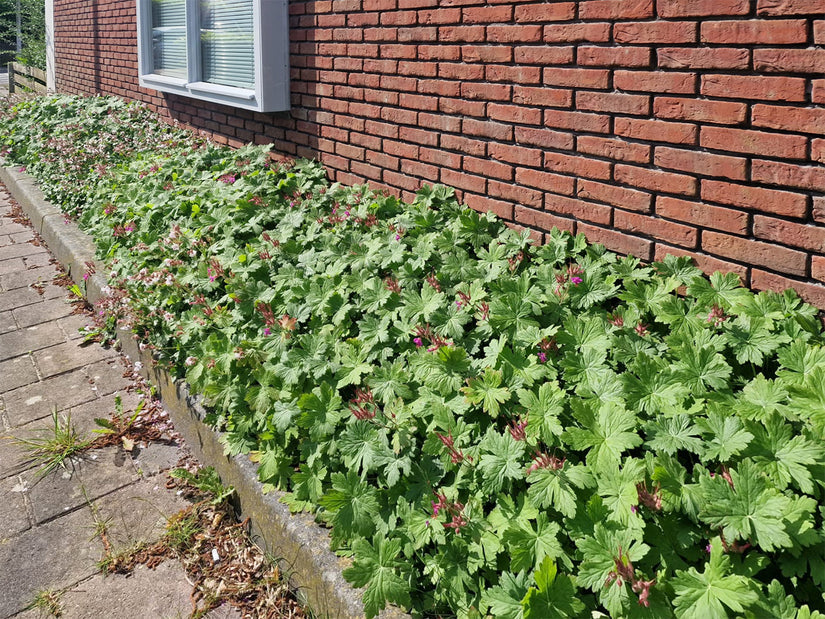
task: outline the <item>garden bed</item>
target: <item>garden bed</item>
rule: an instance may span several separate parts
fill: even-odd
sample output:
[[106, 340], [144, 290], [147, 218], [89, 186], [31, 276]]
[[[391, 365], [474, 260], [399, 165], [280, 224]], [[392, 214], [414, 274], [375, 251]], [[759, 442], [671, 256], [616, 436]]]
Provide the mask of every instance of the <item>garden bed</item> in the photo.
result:
[[[705, 277], [683, 257], [647, 266], [556, 230], [540, 248], [494, 219], [459, 207], [448, 187], [423, 188], [411, 206], [365, 188], [329, 185], [320, 166], [306, 162], [289, 169], [270, 164], [264, 148], [223, 149], [156, 122], [137, 109], [109, 99], [82, 100], [64, 97], [26, 104], [0, 119], [0, 139], [12, 161], [28, 168], [47, 193], [94, 238], [104, 270], [84, 264], [81, 279], [108, 273], [99, 304], [102, 333], [133, 332], [159, 369], [181, 377], [210, 404], [203, 420], [221, 431], [224, 452], [253, 456], [264, 491], [283, 489], [283, 503], [330, 526], [333, 548], [353, 561], [344, 575], [364, 592], [368, 616], [390, 602], [424, 615], [529, 618], [589, 616], [594, 610], [618, 617], [807, 617], [808, 608], [822, 610], [825, 573], [822, 502], [825, 422], [825, 354], [817, 312], [790, 292], [753, 294], [732, 275]], [[60, 154], [74, 148], [82, 162]], [[180, 390], [160, 380], [161, 392]]]

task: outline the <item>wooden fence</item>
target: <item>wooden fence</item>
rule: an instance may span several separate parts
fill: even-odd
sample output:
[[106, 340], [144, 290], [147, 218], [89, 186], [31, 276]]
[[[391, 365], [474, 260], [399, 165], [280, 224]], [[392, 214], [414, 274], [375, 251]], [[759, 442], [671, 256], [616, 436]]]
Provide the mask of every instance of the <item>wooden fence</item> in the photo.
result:
[[40, 93], [46, 93], [47, 89], [46, 82], [46, 74], [43, 70], [18, 63], [13, 62], [8, 64], [8, 86], [9, 94], [12, 94], [19, 90], [25, 90]]

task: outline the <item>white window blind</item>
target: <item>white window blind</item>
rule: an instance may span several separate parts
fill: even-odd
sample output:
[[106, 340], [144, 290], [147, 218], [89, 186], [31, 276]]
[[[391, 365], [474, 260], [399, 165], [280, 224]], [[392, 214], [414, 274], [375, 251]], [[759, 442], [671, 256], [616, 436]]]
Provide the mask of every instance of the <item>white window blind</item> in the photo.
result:
[[184, 79], [187, 77], [186, 0], [152, 0], [151, 8], [152, 32], [153, 72], [160, 75]]
[[241, 88], [254, 88], [255, 80], [253, 18], [253, 0], [200, 0], [200, 28], [202, 81]]

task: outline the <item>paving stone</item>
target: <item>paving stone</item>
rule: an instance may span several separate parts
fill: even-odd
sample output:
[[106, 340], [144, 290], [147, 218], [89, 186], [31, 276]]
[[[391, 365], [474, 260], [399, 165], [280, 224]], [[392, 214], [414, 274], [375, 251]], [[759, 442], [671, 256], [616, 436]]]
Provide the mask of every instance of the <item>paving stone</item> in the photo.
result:
[[22, 258], [16, 257], [3, 260], [0, 260], [0, 275], [2, 275], [26, 269], [26, 265]]
[[27, 268], [33, 268], [51, 265], [52, 258], [50, 254], [44, 251], [45, 252], [24, 256], [24, 262]]
[[73, 307], [63, 299], [59, 298], [44, 300], [41, 298], [40, 302], [25, 307], [12, 310], [19, 326], [23, 328], [42, 323], [51, 321], [68, 316], [72, 313]]
[[111, 447], [88, 452], [66, 464], [45, 477], [40, 478], [37, 470], [25, 471], [20, 475], [27, 485], [36, 523], [42, 523], [78, 508], [102, 496], [136, 481], [139, 477], [130, 459], [121, 447]]
[[117, 354], [115, 350], [110, 348], [104, 348], [98, 344], [94, 343], [84, 346], [80, 342], [72, 341], [39, 350], [34, 353], [34, 360], [43, 377], [47, 377], [94, 363], [99, 360], [111, 357]]
[[5, 333], [0, 336], [0, 360], [12, 358], [25, 353], [52, 346], [65, 341], [65, 336], [56, 323], [47, 323]]
[[0, 292], [0, 311], [3, 311], [15, 308], [20, 308], [37, 302], [41, 300], [41, 296], [36, 290], [29, 288], [18, 288], [8, 291]]
[[31, 284], [38, 283], [46, 284], [51, 282], [54, 273], [53, 269], [45, 267], [40, 267], [31, 269], [23, 269], [2, 275], [0, 275], [0, 288], [7, 290], [30, 286]]
[[157, 475], [162, 472], [170, 470], [176, 466], [181, 457], [182, 452], [179, 446], [174, 443], [163, 443], [153, 442], [143, 447], [137, 446], [132, 450], [131, 455], [135, 466], [139, 473], [145, 477]]
[[107, 537], [115, 552], [129, 548], [140, 542], [154, 542], [160, 539], [164, 533], [169, 519], [190, 505], [188, 501], [165, 487], [166, 475], [160, 475], [147, 479], [142, 479], [136, 483], [120, 489], [95, 501], [95, 506], [99, 517], [107, 523]]
[[8, 220], [0, 220], [0, 235], [9, 235], [22, 232], [30, 231], [31, 229], [25, 225]]
[[8, 435], [0, 436], [0, 479], [5, 479], [13, 475], [16, 475], [35, 465], [28, 462], [29, 458], [28, 453], [19, 445], [14, 442], [11, 433]]
[[0, 544], [0, 581], [3, 585], [3, 593], [0, 597], [0, 617], [7, 617], [24, 609], [31, 601], [37, 592], [48, 588], [63, 589], [91, 576], [97, 571], [96, 564], [101, 555], [98, 541], [91, 539], [92, 517], [87, 507], [46, 524], [27, 530], [15, 538], [14, 543]]
[[91, 382], [97, 390], [98, 395], [102, 396], [124, 390], [131, 385], [131, 379], [122, 377], [125, 369], [121, 362], [121, 358], [117, 356], [92, 364], [84, 369]]
[[94, 430], [101, 428], [93, 421], [97, 418], [109, 419], [116, 410], [116, 395], [120, 395], [122, 408], [125, 414], [132, 413], [143, 397], [136, 394], [123, 392], [119, 394], [110, 394], [101, 398], [89, 401], [69, 409], [68, 413], [73, 424], [83, 436], [96, 437]]
[[130, 576], [118, 575], [103, 576], [99, 574], [67, 591], [61, 597], [62, 619], [105, 619], [120, 618], [173, 619], [189, 617], [193, 608], [190, 599], [192, 588], [187, 581], [185, 571], [178, 561], [169, 560], [162, 563], [152, 571], [145, 566], [138, 566]]
[[0, 362], [0, 394], [37, 381], [38, 377], [33, 363], [30, 356], [26, 354], [18, 357]]
[[11, 246], [9, 245], [14, 245], [14, 241], [11, 236], [7, 235], [0, 235], [0, 247]]
[[15, 321], [11, 310], [7, 310], [9, 311], [0, 312], [0, 334], [6, 333], [17, 330], [17, 326]]
[[88, 378], [80, 370], [19, 388], [3, 394], [3, 398], [7, 415], [12, 426], [21, 426], [30, 422], [50, 415], [53, 409], [61, 411], [97, 398], [88, 382]]
[[228, 604], [225, 604], [220, 607], [215, 609], [204, 615], [203, 619], [243, 619], [242, 613], [236, 608]]
[[24, 229], [23, 231], [15, 233], [10, 235], [13, 243], [18, 244], [27, 243], [35, 238], [33, 231], [28, 229]]
[[47, 250], [43, 246], [39, 247], [29, 243], [22, 243], [4, 247], [0, 247], [0, 260], [5, 260], [11, 258], [23, 258], [41, 254], [48, 256]]
[[64, 332], [69, 340], [77, 340], [85, 337], [85, 335], [79, 331], [81, 329], [92, 324], [92, 318], [84, 314], [73, 314], [65, 318], [57, 320], [57, 323]]
[[70, 296], [68, 292], [65, 288], [56, 285], [52, 283], [47, 283], [42, 290], [42, 295], [45, 300], [58, 298], [70, 300]]
[[0, 543], [26, 530], [31, 526], [27, 514], [23, 490], [24, 486], [16, 475], [0, 481]]

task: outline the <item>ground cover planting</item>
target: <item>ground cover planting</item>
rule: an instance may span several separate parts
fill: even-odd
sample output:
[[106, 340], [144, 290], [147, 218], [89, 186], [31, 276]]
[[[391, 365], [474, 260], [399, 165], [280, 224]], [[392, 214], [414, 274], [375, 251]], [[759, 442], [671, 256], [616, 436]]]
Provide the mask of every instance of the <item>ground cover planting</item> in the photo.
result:
[[[353, 559], [344, 576], [364, 589], [365, 610], [372, 617], [389, 601], [422, 616], [533, 618], [608, 616], [666, 618], [777, 617], [788, 619], [822, 617], [825, 558], [822, 493], [825, 476], [825, 352], [817, 311], [790, 292], [753, 294], [732, 275], [705, 276], [682, 257], [646, 266], [556, 230], [540, 248], [494, 218], [461, 208], [448, 187], [422, 187], [412, 205], [362, 187], [330, 185], [319, 165], [303, 161], [289, 168], [270, 163], [265, 146], [228, 150], [173, 129], [114, 99], [57, 97], [23, 102], [0, 117], [0, 143], [9, 162], [25, 167], [43, 182], [44, 190], [91, 234], [109, 270], [111, 294], [98, 308], [102, 333], [127, 328], [211, 405], [208, 421], [223, 431], [228, 453], [249, 453], [269, 487], [284, 489], [292, 510], [308, 510], [330, 528], [334, 548]], [[107, 141], [90, 153], [94, 131], [119, 136], [128, 147]]]

